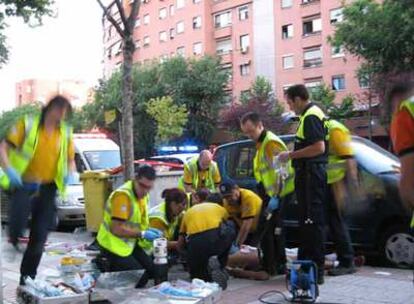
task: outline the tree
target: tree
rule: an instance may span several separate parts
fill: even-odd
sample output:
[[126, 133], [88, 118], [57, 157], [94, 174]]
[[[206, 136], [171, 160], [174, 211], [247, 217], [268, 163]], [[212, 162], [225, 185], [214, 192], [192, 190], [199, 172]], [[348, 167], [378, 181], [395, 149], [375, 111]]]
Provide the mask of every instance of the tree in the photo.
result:
[[156, 121], [157, 125], [157, 134], [156, 143], [162, 143], [182, 135], [185, 126], [188, 120], [188, 114], [185, 105], [176, 105], [171, 97], [167, 96], [168, 97], [155, 98], [151, 99], [147, 104], [147, 113]]
[[0, 117], [0, 138], [3, 139], [7, 134], [11, 127], [13, 127], [15, 123], [16, 124], [18, 120], [23, 118], [25, 116], [23, 115], [40, 113], [40, 109], [41, 107], [40, 103], [32, 103], [34, 104], [29, 104], [18, 107], [15, 108], [9, 111], [3, 112]]
[[[133, 57], [135, 50], [135, 45], [133, 35], [137, 16], [138, 16], [141, 0], [126, 1], [116, 0], [112, 1], [108, 6], [104, 5], [101, 0], [96, 0], [104, 11], [104, 15], [116, 30], [122, 41], [122, 52], [123, 56], [122, 75], [122, 137], [123, 149], [122, 149], [124, 165], [124, 179], [133, 179], [134, 175], [134, 164], [133, 119], [133, 98], [132, 77]], [[115, 20], [113, 11], [119, 14], [120, 20]]]
[[323, 108], [326, 114], [330, 117], [336, 119], [342, 119], [351, 117], [353, 114], [354, 106], [353, 108], [354, 99], [352, 95], [349, 95], [344, 98], [340, 104], [334, 103], [336, 96], [334, 91], [330, 89], [327, 85], [322, 85], [312, 89], [310, 93], [312, 101], [316, 103]]
[[344, 21], [337, 24], [334, 36], [330, 38], [330, 42], [335, 46], [343, 46], [352, 54], [364, 60], [361, 70], [362, 74], [366, 73], [373, 76], [372, 82], [378, 91], [385, 91], [381, 89], [389, 83], [389, 79], [401, 73], [412, 73], [414, 69], [414, 6], [412, 0], [386, 0], [382, 1], [368, 0], [357, 0], [346, 6], [343, 11], [344, 17]]
[[6, 43], [6, 36], [2, 33], [5, 29], [7, 27], [6, 20], [7, 17], [20, 17], [27, 23], [32, 25], [41, 24], [43, 15], [52, 16], [53, 14], [52, 6], [54, 2], [53, 0], [0, 0], [0, 69], [8, 60], [9, 52]]

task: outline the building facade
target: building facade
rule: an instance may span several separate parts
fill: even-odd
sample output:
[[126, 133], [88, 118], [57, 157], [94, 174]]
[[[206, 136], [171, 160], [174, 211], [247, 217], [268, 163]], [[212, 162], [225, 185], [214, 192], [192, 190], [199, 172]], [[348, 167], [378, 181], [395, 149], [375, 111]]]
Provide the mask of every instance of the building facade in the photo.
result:
[[[337, 101], [349, 94], [360, 95], [366, 90], [367, 83], [356, 78], [356, 71], [360, 64], [357, 59], [345, 53], [342, 48], [333, 49], [328, 42], [328, 37], [334, 33], [335, 25], [342, 20], [341, 0], [277, 0], [273, 1], [267, 0], [143, 0], [134, 33], [136, 48], [134, 62], [144, 64], [153, 60], [164, 60], [173, 56], [195, 57], [207, 54], [221, 56], [223, 69], [228, 69], [231, 73], [228, 89], [233, 102], [237, 102], [244, 91], [248, 90], [256, 76], [263, 76], [270, 80], [274, 87], [277, 99], [283, 100], [283, 91], [293, 84], [304, 83], [311, 88], [323, 83], [332, 87], [337, 93]], [[122, 62], [122, 44], [113, 26], [104, 17], [103, 21], [104, 35], [104, 73], [107, 78]]]
[[61, 94], [69, 98], [73, 106], [76, 108], [83, 106], [84, 104], [93, 100], [94, 90], [83, 81], [71, 80], [57, 80], [35, 79], [27, 79], [16, 83], [16, 98], [15, 105], [19, 106], [35, 102], [45, 103], [54, 95]]

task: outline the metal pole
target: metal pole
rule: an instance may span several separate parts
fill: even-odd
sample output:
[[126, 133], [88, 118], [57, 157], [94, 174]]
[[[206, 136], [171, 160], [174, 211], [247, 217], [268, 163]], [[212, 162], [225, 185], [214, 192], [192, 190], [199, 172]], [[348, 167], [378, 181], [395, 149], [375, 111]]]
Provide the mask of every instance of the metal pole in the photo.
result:
[[369, 95], [369, 107], [368, 111], [369, 117], [369, 140], [372, 141], [373, 134], [372, 121], [372, 91], [371, 84], [370, 82]]

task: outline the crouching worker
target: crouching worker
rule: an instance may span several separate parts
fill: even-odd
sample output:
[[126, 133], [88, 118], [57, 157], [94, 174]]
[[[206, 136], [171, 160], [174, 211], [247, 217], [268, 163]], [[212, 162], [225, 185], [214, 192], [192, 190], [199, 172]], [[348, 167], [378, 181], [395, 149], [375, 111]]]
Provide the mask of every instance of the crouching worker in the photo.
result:
[[177, 240], [175, 233], [178, 227], [180, 216], [185, 209], [187, 205], [187, 196], [185, 192], [177, 188], [163, 190], [162, 197], [165, 201], [151, 209], [149, 215], [149, 224], [151, 228], [155, 228], [161, 231], [168, 242], [167, 245], [168, 250], [177, 250]]
[[150, 228], [149, 225], [148, 206], [149, 202], [149, 192], [153, 187], [156, 176], [154, 169], [148, 166], [139, 167], [135, 180], [127, 182], [111, 194], [107, 202], [104, 212], [104, 219], [98, 232], [97, 238], [101, 251], [101, 256], [107, 260], [107, 271], [123, 271], [139, 269], [145, 269], [144, 273], [137, 285], [138, 289], [144, 287], [150, 278], [153, 278], [154, 272], [154, 267], [152, 259], [149, 254], [152, 247], [152, 241], [157, 238], [162, 237], [162, 233], [158, 229]]
[[214, 281], [224, 290], [227, 286], [228, 275], [225, 270], [230, 249], [236, 235], [234, 224], [228, 220], [228, 213], [223, 207], [215, 203], [210, 203], [206, 202], [195, 205], [184, 214], [180, 229], [180, 234], [178, 243], [178, 247], [181, 251], [186, 243], [188, 263], [191, 279], [198, 278], [207, 281]]

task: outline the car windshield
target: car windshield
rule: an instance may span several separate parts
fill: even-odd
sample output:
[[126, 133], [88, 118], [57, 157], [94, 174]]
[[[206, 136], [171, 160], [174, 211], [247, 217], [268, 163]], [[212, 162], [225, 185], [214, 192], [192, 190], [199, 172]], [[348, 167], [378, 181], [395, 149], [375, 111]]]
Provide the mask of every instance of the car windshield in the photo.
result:
[[352, 142], [352, 146], [355, 152], [355, 156], [359, 164], [360, 164], [369, 171], [374, 174], [382, 174], [392, 172], [398, 173], [400, 169], [400, 162], [396, 156], [383, 149], [377, 145], [367, 140], [358, 138], [359, 139], [354, 138]]
[[76, 171], [73, 175], [73, 180], [72, 180], [67, 184], [70, 185], [77, 185], [81, 184], [80, 178], [80, 174], [77, 172]]
[[84, 155], [88, 163], [91, 170], [99, 170], [115, 168], [121, 166], [120, 152], [117, 150], [110, 150], [108, 151], [88, 151], [84, 152]]

